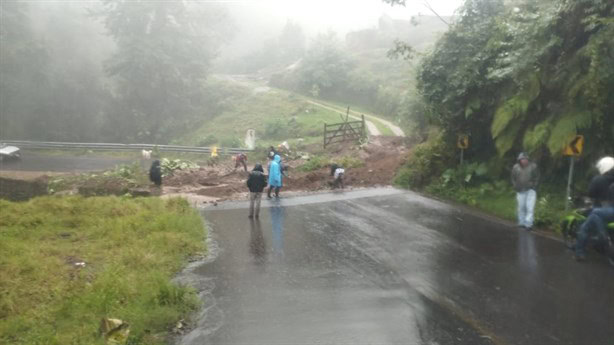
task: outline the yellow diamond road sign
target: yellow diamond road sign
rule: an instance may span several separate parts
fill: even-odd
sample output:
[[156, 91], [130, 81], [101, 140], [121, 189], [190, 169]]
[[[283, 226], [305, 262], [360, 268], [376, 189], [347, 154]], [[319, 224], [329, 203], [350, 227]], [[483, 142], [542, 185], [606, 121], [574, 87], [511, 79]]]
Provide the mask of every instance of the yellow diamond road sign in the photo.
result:
[[582, 135], [577, 135], [571, 140], [570, 140], [563, 150], [563, 154], [569, 156], [580, 156], [583, 150], [584, 140], [584, 136]]
[[467, 149], [469, 146], [469, 139], [468, 135], [459, 135], [458, 138], [457, 144], [458, 148], [463, 149]]

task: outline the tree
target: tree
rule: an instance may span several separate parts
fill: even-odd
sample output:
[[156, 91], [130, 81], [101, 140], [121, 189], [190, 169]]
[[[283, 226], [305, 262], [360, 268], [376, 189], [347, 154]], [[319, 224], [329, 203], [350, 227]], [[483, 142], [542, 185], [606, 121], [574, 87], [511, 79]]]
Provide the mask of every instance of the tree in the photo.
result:
[[292, 22], [288, 21], [284, 27], [278, 39], [278, 46], [280, 59], [283, 64], [292, 63], [304, 56], [306, 39], [302, 29], [300, 25]]
[[48, 83], [47, 66], [47, 53], [36, 39], [30, 28], [29, 13], [27, 4], [19, 1], [2, 1], [0, 5], [0, 115], [2, 122], [0, 136], [4, 138], [34, 138], [44, 135], [45, 127], [43, 123], [45, 119], [37, 116], [37, 112], [41, 110], [40, 100]]
[[115, 95], [117, 102], [112, 115], [114, 122], [108, 130], [116, 134], [118, 140], [145, 140], [165, 143], [167, 135], [188, 126], [198, 114], [203, 96], [203, 82], [206, 77], [218, 43], [214, 38], [209, 27], [203, 26], [203, 20], [198, 20], [187, 7], [187, 3], [179, 0], [164, 1], [103, 0], [104, 8], [101, 14], [108, 32], [117, 44], [117, 51], [106, 63], [106, 73], [116, 81]]
[[300, 66], [299, 73], [300, 86], [303, 91], [308, 92], [315, 89], [318, 89], [318, 95], [326, 97], [330, 96], [344, 86], [348, 79], [348, 74], [351, 68], [351, 63], [341, 48], [342, 44], [338, 39], [333, 31], [328, 33], [317, 35], [310, 46]]
[[472, 150], [484, 158], [511, 155], [526, 149], [554, 167], [561, 154], [561, 149], [569, 138], [577, 133], [585, 134], [587, 139], [586, 155], [591, 159], [614, 150], [614, 143], [611, 139], [614, 132], [614, 101], [610, 95], [614, 92], [614, 27], [614, 6], [612, 2], [597, 0], [578, 0], [519, 1], [508, 2], [484, 0], [466, 0], [458, 20], [437, 44], [434, 50], [422, 61], [418, 77], [420, 92], [431, 109], [430, 120], [445, 129], [451, 138], [462, 132], [472, 134]]

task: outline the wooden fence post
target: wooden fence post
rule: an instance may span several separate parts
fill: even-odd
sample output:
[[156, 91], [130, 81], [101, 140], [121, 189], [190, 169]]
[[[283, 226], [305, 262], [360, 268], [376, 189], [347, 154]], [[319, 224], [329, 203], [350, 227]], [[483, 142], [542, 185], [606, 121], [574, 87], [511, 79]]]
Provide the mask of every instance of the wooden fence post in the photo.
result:
[[326, 146], [327, 129], [327, 125], [328, 124], [324, 123], [323, 140], [323, 147], [325, 150]]
[[363, 141], [365, 139], [367, 135], [366, 134], [366, 125], [365, 118], [364, 114], [361, 114], [362, 122], [362, 137]]

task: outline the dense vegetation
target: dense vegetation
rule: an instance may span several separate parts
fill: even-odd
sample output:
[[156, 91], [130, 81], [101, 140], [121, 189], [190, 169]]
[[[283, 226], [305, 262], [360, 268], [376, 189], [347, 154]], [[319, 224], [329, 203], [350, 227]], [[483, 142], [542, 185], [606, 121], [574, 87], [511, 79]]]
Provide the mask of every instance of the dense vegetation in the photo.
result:
[[396, 20], [384, 16], [379, 19], [378, 27], [351, 32], [343, 39], [333, 32], [321, 33], [310, 41], [305, 51], [298, 60], [279, 67], [269, 80], [271, 85], [318, 98], [361, 107], [378, 115], [394, 119], [401, 119], [405, 111], [404, 105], [415, 96], [413, 67], [400, 60], [392, 60], [388, 58], [388, 51], [399, 36], [414, 45], [416, 53], [425, 50], [435, 41], [435, 37], [446, 27], [434, 17], [416, 17], [412, 22]]
[[479, 161], [492, 161], [493, 174], [499, 175], [505, 171], [496, 168], [507, 162], [512, 162], [519, 151], [528, 151], [546, 170], [558, 172], [565, 165], [561, 155], [563, 146], [574, 134], [583, 134], [587, 137], [583, 164], [587, 165], [600, 156], [614, 151], [614, 76], [614, 5], [611, 1], [587, 0], [510, 1], [467, 0], [458, 20], [437, 44], [434, 50], [422, 61], [418, 75], [418, 86], [427, 110], [424, 115], [429, 122], [444, 130], [443, 139], [452, 152], [457, 134], [465, 133], [471, 135], [472, 146], [467, 153], [471, 159]]
[[168, 330], [180, 319], [186, 316], [198, 306], [198, 298], [191, 289], [171, 283], [170, 279], [182, 266], [187, 258], [204, 250], [204, 231], [202, 220], [198, 213], [183, 199], [96, 197], [40, 197], [21, 204], [0, 200], [2, 215], [0, 219], [0, 252], [0, 343], [5, 344], [105, 344], [98, 331], [101, 317], [118, 318], [130, 324], [129, 344], [166, 344]]
[[248, 84], [242, 86], [237, 83], [217, 81], [218, 85], [230, 90], [220, 97], [224, 105], [217, 116], [209, 120], [201, 126], [195, 126], [174, 143], [203, 146], [221, 145], [223, 147], [241, 147], [248, 129], [254, 129], [257, 134], [257, 146], [264, 147], [271, 145], [277, 145], [286, 139], [295, 150], [301, 144], [321, 143], [323, 124], [327, 122], [339, 122], [339, 115], [333, 111], [308, 103], [301, 96], [282, 90]]
[[[411, 106], [425, 110], [420, 113], [408, 111], [409, 117], [436, 127], [426, 142], [418, 146], [396, 181], [408, 187], [430, 186], [431, 191], [474, 204], [482, 204], [487, 208], [494, 204], [485, 197], [500, 193], [503, 199], [511, 200], [512, 193], [508, 183], [500, 183], [508, 179], [509, 170], [519, 152], [526, 150], [538, 163], [544, 177], [541, 204], [563, 199], [567, 162], [562, 155], [563, 146], [577, 133], [587, 137], [584, 152], [580, 160], [580, 174], [575, 180], [584, 182], [598, 156], [614, 153], [614, 52], [614, 3], [606, 0], [549, 0], [539, 1], [467, 0], [456, 21], [426, 57], [421, 61], [417, 75], [419, 96]], [[458, 134], [470, 134], [471, 146], [464, 155], [470, 164], [457, 168], [456, 142]], [[582, 191], [585, 183], [580, 182], [575, 189]]]

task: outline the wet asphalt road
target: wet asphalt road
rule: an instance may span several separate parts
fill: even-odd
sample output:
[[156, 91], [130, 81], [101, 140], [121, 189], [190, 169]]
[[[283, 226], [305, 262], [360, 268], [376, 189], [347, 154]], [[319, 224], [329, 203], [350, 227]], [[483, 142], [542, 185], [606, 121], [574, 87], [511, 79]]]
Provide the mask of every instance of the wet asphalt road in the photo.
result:
[[78, 172], [97, 171], [111, 169], [120, 164], [127, 164], [133, 162], [135, 159], [104, 156], [78, 156], [56, 155], [48, 155], [27, 151], [22, 151], [22, 155], [21, 159], [15, 159], [0, 161], [0, 170], [13, 171], [34, 171], [57, 172]]
[[382, 189], [341, 194], [282, 199], [278, 202], [265, 202], [260, 221], [248, 221], [245, 203], [225, 204], [203, 211], [211, 230], [210, 257], [204, 262], [192, 264], [178, 279], [195, 285], [205, 302], [195, 329], [180, 338], [179, 344], [523, 344], [531, 345], [562, 344], [600, 345], [614, 344], [614, 272], [597, 253], [586, 264], [575, 263], [561, 242], [511, 227], [409, 192]]

